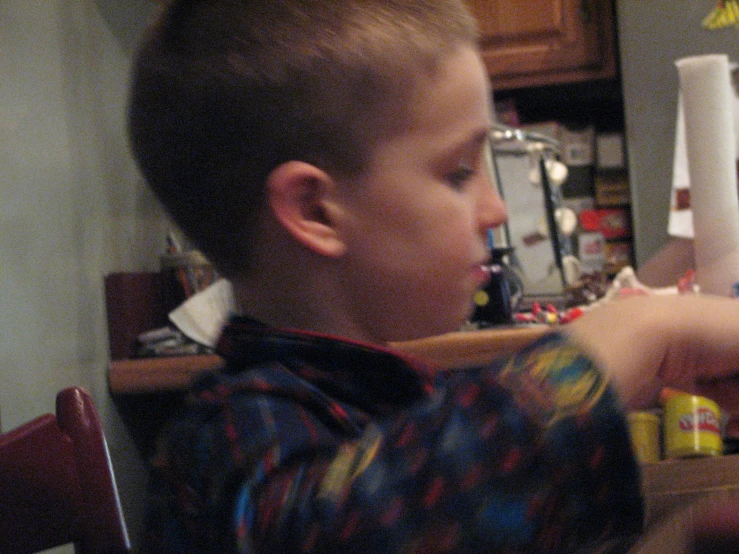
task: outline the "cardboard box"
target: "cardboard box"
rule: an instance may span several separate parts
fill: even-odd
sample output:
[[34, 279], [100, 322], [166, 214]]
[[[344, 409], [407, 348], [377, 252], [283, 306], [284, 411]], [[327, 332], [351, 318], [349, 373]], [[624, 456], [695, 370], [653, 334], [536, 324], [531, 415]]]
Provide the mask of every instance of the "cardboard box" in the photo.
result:
[[623, 134], [619, 133], [598, 133], [595, 138], [596, 144], [596, 165], [599, 170], [621, 170], [625, 168], [625, 158], [623, 142]]
[[631, 238], [631, 224], [630, 211], [625, 208], [596, 208], [598, 209], [585, 210], [581, 211], [579, 217], [581, 227], [584, 231], [595, 232], [600, 232], [606, 240]]
[[595, 130], [593, 126], [587, 126], [581, 129], [572, 129], [562, 126], [560, 129], [560, 139], [562, 147], [562, 160], [568, 167], [595, 166]]
[[600, 207], [613, 207], [629, 205], [631, 201], [630, 185], [628, 175], [625, 171], [609, 171], [607, 172], [598, 172], [595, 176], [595, 203]]
[[584, 232], [578, 234], [577, 238], [578, 244], [578, 258], [581, 264], [582, 273], [586, 274], [599, 273], [603, 271], [606, 263], [605, 252], [605, 240], [600, 232]]

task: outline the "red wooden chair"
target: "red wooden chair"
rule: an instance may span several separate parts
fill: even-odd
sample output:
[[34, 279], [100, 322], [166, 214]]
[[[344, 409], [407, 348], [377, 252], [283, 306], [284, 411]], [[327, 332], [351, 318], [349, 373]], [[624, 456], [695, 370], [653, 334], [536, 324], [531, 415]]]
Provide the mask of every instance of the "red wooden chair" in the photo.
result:
[[89, 393], [82, 388], [74, 387], [60, 391], [56, 400], [56, 415], [45, 414], [7, 433], [0, 435], [0, 551], [4, 554], [29, 554], [73, 542], [76, 554], [116, 554], [130, 552], [130, 546], [106, 443], [100, 419]]

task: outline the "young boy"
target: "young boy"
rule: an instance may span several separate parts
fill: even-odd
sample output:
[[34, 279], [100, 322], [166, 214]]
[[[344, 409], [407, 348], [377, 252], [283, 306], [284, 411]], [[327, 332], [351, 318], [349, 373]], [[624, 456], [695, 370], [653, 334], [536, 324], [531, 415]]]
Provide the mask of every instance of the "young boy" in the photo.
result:
[[651, 405], [663, 382], [689, 387], [706, 367], [715, 378], [739, 368], [739, 303], [706, 299], [633, 299], [595, 310], [567, 328], [571, 338], [555, 332], [513, 356], [470, 371], [445, 372], [387, 349], [387, 343], [456, 330], [472, 312], [472, 293], [486, 282], [486, 230], [505, 221], [505, 209], [483, 171], [483, 153], [491, 120], [491, 94], [477, 49], [475, 24], [459, 0], [176, 0], [167, 5], [146, 37], [135, 65], [129, 114], [132, 147], [145, 177], [178, 224], [233, 284], [242, 312], [225, 327], [218, 349], [227, 361], [226, 369], [199, 379], [186, 412], [174, 422], [156, 462], [142, 552], [566, 552], [589, 548], [622, 549], [641, 528], [642, 512], [638, 475], [621, 409]]

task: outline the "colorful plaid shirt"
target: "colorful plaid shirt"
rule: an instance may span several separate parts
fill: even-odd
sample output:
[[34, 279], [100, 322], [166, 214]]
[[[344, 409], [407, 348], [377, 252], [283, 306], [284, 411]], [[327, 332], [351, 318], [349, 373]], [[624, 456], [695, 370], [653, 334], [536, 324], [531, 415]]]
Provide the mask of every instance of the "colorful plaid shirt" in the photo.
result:
[[185, 412], [172, 423], [155, 460], [142, 553], [306, 552], [419, 553], [452, 552], [624, 552], [641, 528], [643, 510], [637, 465], [632, 455], [626, 423], [615, 395], [593, 363], [560, 334], [552, 333], [513, 356], [496, 360], [486, 367], [446, 372], [394, 352], [332, 337], [268, 328], [246, 318], [235, 318], [225, 329], [218, 349], [227, 361], [225, 370], [204, 375], [195, 385]]

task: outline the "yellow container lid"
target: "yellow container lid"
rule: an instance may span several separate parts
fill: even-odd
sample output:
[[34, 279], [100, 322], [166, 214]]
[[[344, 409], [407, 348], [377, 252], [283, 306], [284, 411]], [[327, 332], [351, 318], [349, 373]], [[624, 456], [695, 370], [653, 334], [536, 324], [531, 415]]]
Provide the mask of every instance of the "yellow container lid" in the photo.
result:
[[638, 422], [653, 423], [659, 425], [661, 421], [661, 417], [652, 412], [642, 411], [636, 412], [629, 412], [627, 415], [627, 420], [630, 422]]

